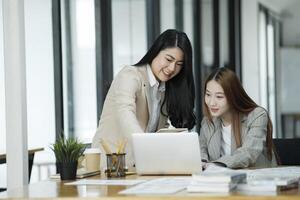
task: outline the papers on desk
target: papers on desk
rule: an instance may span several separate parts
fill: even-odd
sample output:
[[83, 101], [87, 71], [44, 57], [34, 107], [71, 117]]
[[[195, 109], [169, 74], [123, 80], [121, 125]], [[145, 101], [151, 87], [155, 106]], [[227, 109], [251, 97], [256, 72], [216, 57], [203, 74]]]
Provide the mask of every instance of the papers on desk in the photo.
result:
[[160, 178], [152, 180], [146, 182], [122, 191], [118, 193], [123, 194], [129, 195], [136, 194], [141, 194], [145, 195], [150, 194], [160, 194], [158, 195], [167, 194], [172, 194], [180, 191], [185, 189], [190, 182], [191, 181], [191, 177], [175, 177], [171, 178]]
[[76, 182], [65, 183], [65, 185], [121, 185], [126, 186], [135, 185], [146, 181], [144, 180], [109, 180], [91, 179], [92, 180], [82, 179], [84, 180], [74, 181]]
[[237, 187], [237, 191], [242, 192], [275, 192], [279, 190], [285, 190], [298, 187], [300, 176], [300, 167], [278, 167], [276, 168], [268, 168], [252, 170], [237, 170], [247, 173], [247, 183], [245, 184], [239, 184]]
[[242, 192], [247, 192], [262, 193], [264, 192], [275, 193], [279, 190], [285, 190], [289, 189], [296, 188], [298, 187], [299, 177], [279, 177], [281, 178], [275, 177], [268, 177], [264, 178], [260, 178], [255, 180], [251, 180], [244, 184], [238, 184], [237, 189], [237, 191]]
[[[156, 195], [173, 194], [186, 189], [191, 192], [229, 192], [234, 189], [238, 192], [244, 194], [248, 193], [253, 194], [258, 193], [266, 195], [275, 195], [278, 190], [298, 187], [300, 175], [300, 167], [288, 167], [268, 168], [252, 170], [234, 170], [226, 168], [219, 168], [213, 167], [214, 170], [210, 169], [206, 173], [210, 175], [205, 177], [205, 173], [195, 174], [194, 177], [175, 177], [159, 178], [147, 181], [145, 180], [103, 180], [97, 179], [87, 180], [85, 179], [65, 184], [67, 185], [127, 185], [131, 187], [120, 192], [120, 194], [131, 195]], [[243, 183], [245, 176], [245, 172], [247, 175], [247, 182]]]
[[193, 179], [187, 189], [188, 192], [229, 192], [233, 190], [243, 193], [251, 192], [260, 194], [264, 193], [273, 194], [280, 190], [285, 190], [299, 187], [300, 171], [300, 167], [284, 167], [268, 168], [249, 170], [245, 169], [241, 170], [234, 170], [226, 168], [221, 168], [217, 166], [211, 165], [208, 169], [201, 173], [193, 174]]
[[219, 172], [213, 173], [215, 172], [204, 172], [206, 171], [198, 173], [193, 174], [193, 181], [204, 183], [237, 183], [246, 180], [246, 173], [234, 171]]
[[247, 180], [270, 177], [300, 177], [300, 167], [292, 166], [294, 167], [284, 167], [266, 168], [251, 170], [248, 169], [236, 170], [239, 171], [247, 173]]
[[199, 173], [197, 173], [193, 174], [191, 183], [188, 185], [187, 190], [189, 192], [214, 192], [227, 193], [231, 191], [235, 188], [238, 183], [242, 183], [245, 182], [246, 178], [246, 173], [242, 172], [238, 172], [234, 170], [229, 170], [225, 171], [220, 171], [216, 172], [210, 171], [206, 171]]

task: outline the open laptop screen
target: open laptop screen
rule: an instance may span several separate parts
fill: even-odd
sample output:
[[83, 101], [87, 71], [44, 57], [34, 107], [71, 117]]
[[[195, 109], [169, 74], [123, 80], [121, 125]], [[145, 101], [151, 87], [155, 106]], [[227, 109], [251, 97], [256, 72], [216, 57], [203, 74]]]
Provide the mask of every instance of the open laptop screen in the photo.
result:
[[136, 133], [132, 135], [133, 147], [135, 159], [136, 170], [138, 174], [192, 174], [198, 172], [202, 170], [201, 163], [201, 159], [200, 146], [198, 136], [198, 134], [194, 132], [189, 133]]

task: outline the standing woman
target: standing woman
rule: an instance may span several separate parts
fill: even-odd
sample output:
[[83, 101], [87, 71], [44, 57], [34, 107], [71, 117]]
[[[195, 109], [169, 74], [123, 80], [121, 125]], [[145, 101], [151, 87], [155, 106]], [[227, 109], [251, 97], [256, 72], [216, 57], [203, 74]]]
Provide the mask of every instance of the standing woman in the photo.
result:
[[[186, 34], [176, 30], [165, 30], [155, 41], [150, 49], [138, 63], [132, 66], [125, 66], [118, 74], [113, 81], [105, 100], [98, 128], [92, 144], [93, 147], [102, 147], [99, 142], [102, 139], [109, 142], [115, 143], [121, 140], [127, 140], [126, 153], [126, 164], [130, 170], [134, 166], [134, 161], [132, 149], [131, 134], [145, 132], [156, 132], [158, 129], [166, 127], [168, 118], [174, 127], [182, 127], [192, 129], [195, 124], [195, 117], [193, 112], [195, 95], [193, 78], [192, 57], [192, 50], [190, 42]], [[102, 155], [101, 163], [103, 168], [106, 162], [105, 153], [102, 148]]]
[[202, 159], [207, 162], [211, 162], [231, 168], [262, 167], [276, 166], [276, 162], [272, 148], [272, 123], [266, 110], [256, 104], [247, 94], [243, 88], [236, 75], [232, 71], [227, 68], [219, 68], [210, 74], [206, 81], [204, 90], [205, 100], [203, 112], [204, 118], [201, 123], [200, 140]]

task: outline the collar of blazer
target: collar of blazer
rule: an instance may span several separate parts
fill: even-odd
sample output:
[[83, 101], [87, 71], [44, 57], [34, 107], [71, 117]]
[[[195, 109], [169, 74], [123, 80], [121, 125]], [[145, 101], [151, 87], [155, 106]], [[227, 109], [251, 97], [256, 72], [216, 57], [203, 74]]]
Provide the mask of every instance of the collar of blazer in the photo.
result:
[[148, 112], [150, 116], [151, 115], [150, 102], [150, 93], [149, 88], [150, 90], [150, 84], [148, 78], [146, 65], [142, 65], [144, 66], [138, 66], [137, 68], [140, 73], [142, 77], [142, 86], [144, 89], [145, 94], [148, 108]]
[[221, 119], [219, 118], [213, 118], [213, 132], [209, 140], [209, 142], [208, 149], [210, 157], [214, 160], [219, 158], [220, 157], [221, 143], [222, 125]]
[[[213, 122], [215, 130], [220, 129], [222, 129], [222, 122], [220, 118], [219, 117], [215, 117], [214, 119], [213, 117]], [[241, 122], [243, 126], [247, 121], [248, 115], [246, 114], [241, 114]]]
[[[213, 118], [214, 128], [213, 134], [211, 136], [208, 142], [215, 145], [208, 145], [211, 147], [221, 147], [222, 133], [222, 122], [220, 118]], [[212, 148], [208, 151], [210, 151], [211, 157], [216, 158], [220, 157], [221, 149], [222, 148]], [[235, 138], [233, 133], [232, 132], [231, 143], [231, 153], [233, 153], [236, 149], [237, 148]], [[245, 123], [247, 122], [247, 117], [249, 117], [245, 114], [242, 114], [241, 119], [242, 127], [242, 132], [244, 132]]]
[[[220, 156], [221, 149], [222, 131], [222, 123], [220, 118], [213, 118], [213, 124], [215, 125], [209, 128], [212, 128], [211, 135], [210, 134], [208, 149], [211, 159], [218, 159]], [[247, 133], [248, 114], [241, 114], [241, 128], [242, 140], [243, 138], [243, 134]], [[235, 138], [232, 132], [231, 147], [231, 153], [233, 153], [237, 148]]]
[[[150, 84], [148, 78], [147, 70], [147, 66], [149, 64], [145, 64], [147, 65], [144, 65], [137, 67], [137, 68], [140, 73], [142, 77], [142, 84], [144, 88], [146, 98], [148, 109], [149, 115], [151, 115], [150, 102]], [[165, 94], [163, 91], [161, 101], [163, 101], [165, 96]], [[165, 108], [164, 110], [166, 110]], [[161, 120], [160, 121], [161, 123]], [[159, 126], [160, 128], [160, 125]]]
[[[209, 155], [211, 160], [215, 160], [221, 157], [222, 133], [222, 123], [220, 118], [214, 118], [213, 120], [214, 126], [212, 135], [211, 135], [208, 143], [208, 149]], [[231, 143], [231, 154], [235, 151], [236, 147], [236, 144], [235, 139], [233, 134], [232, 132]]]

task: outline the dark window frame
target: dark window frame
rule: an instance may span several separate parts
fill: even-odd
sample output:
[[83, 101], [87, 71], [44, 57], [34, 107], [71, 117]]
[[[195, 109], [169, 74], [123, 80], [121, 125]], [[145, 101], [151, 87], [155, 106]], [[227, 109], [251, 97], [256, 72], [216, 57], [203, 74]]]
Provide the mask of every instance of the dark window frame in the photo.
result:
[[161, 30], [160, 29], [160, 1], [158, 0], [145, 0], [146, 2], [146, 9], [147, 35], [147, 43], [148, 49], [151, 47], [157, 36], [158, 37], [159, 35]]
[[97, 105], [97, 121], [99, 121], [101, 114], [105, 98], [110, 86], [113, 79], [113, 65], [112, 34], [112, 5], [111, 0], [95, 0], [95, 32], [96, 38], [95, 36], [96, 44], [95, 48], [96, 54], [96, 71]]

